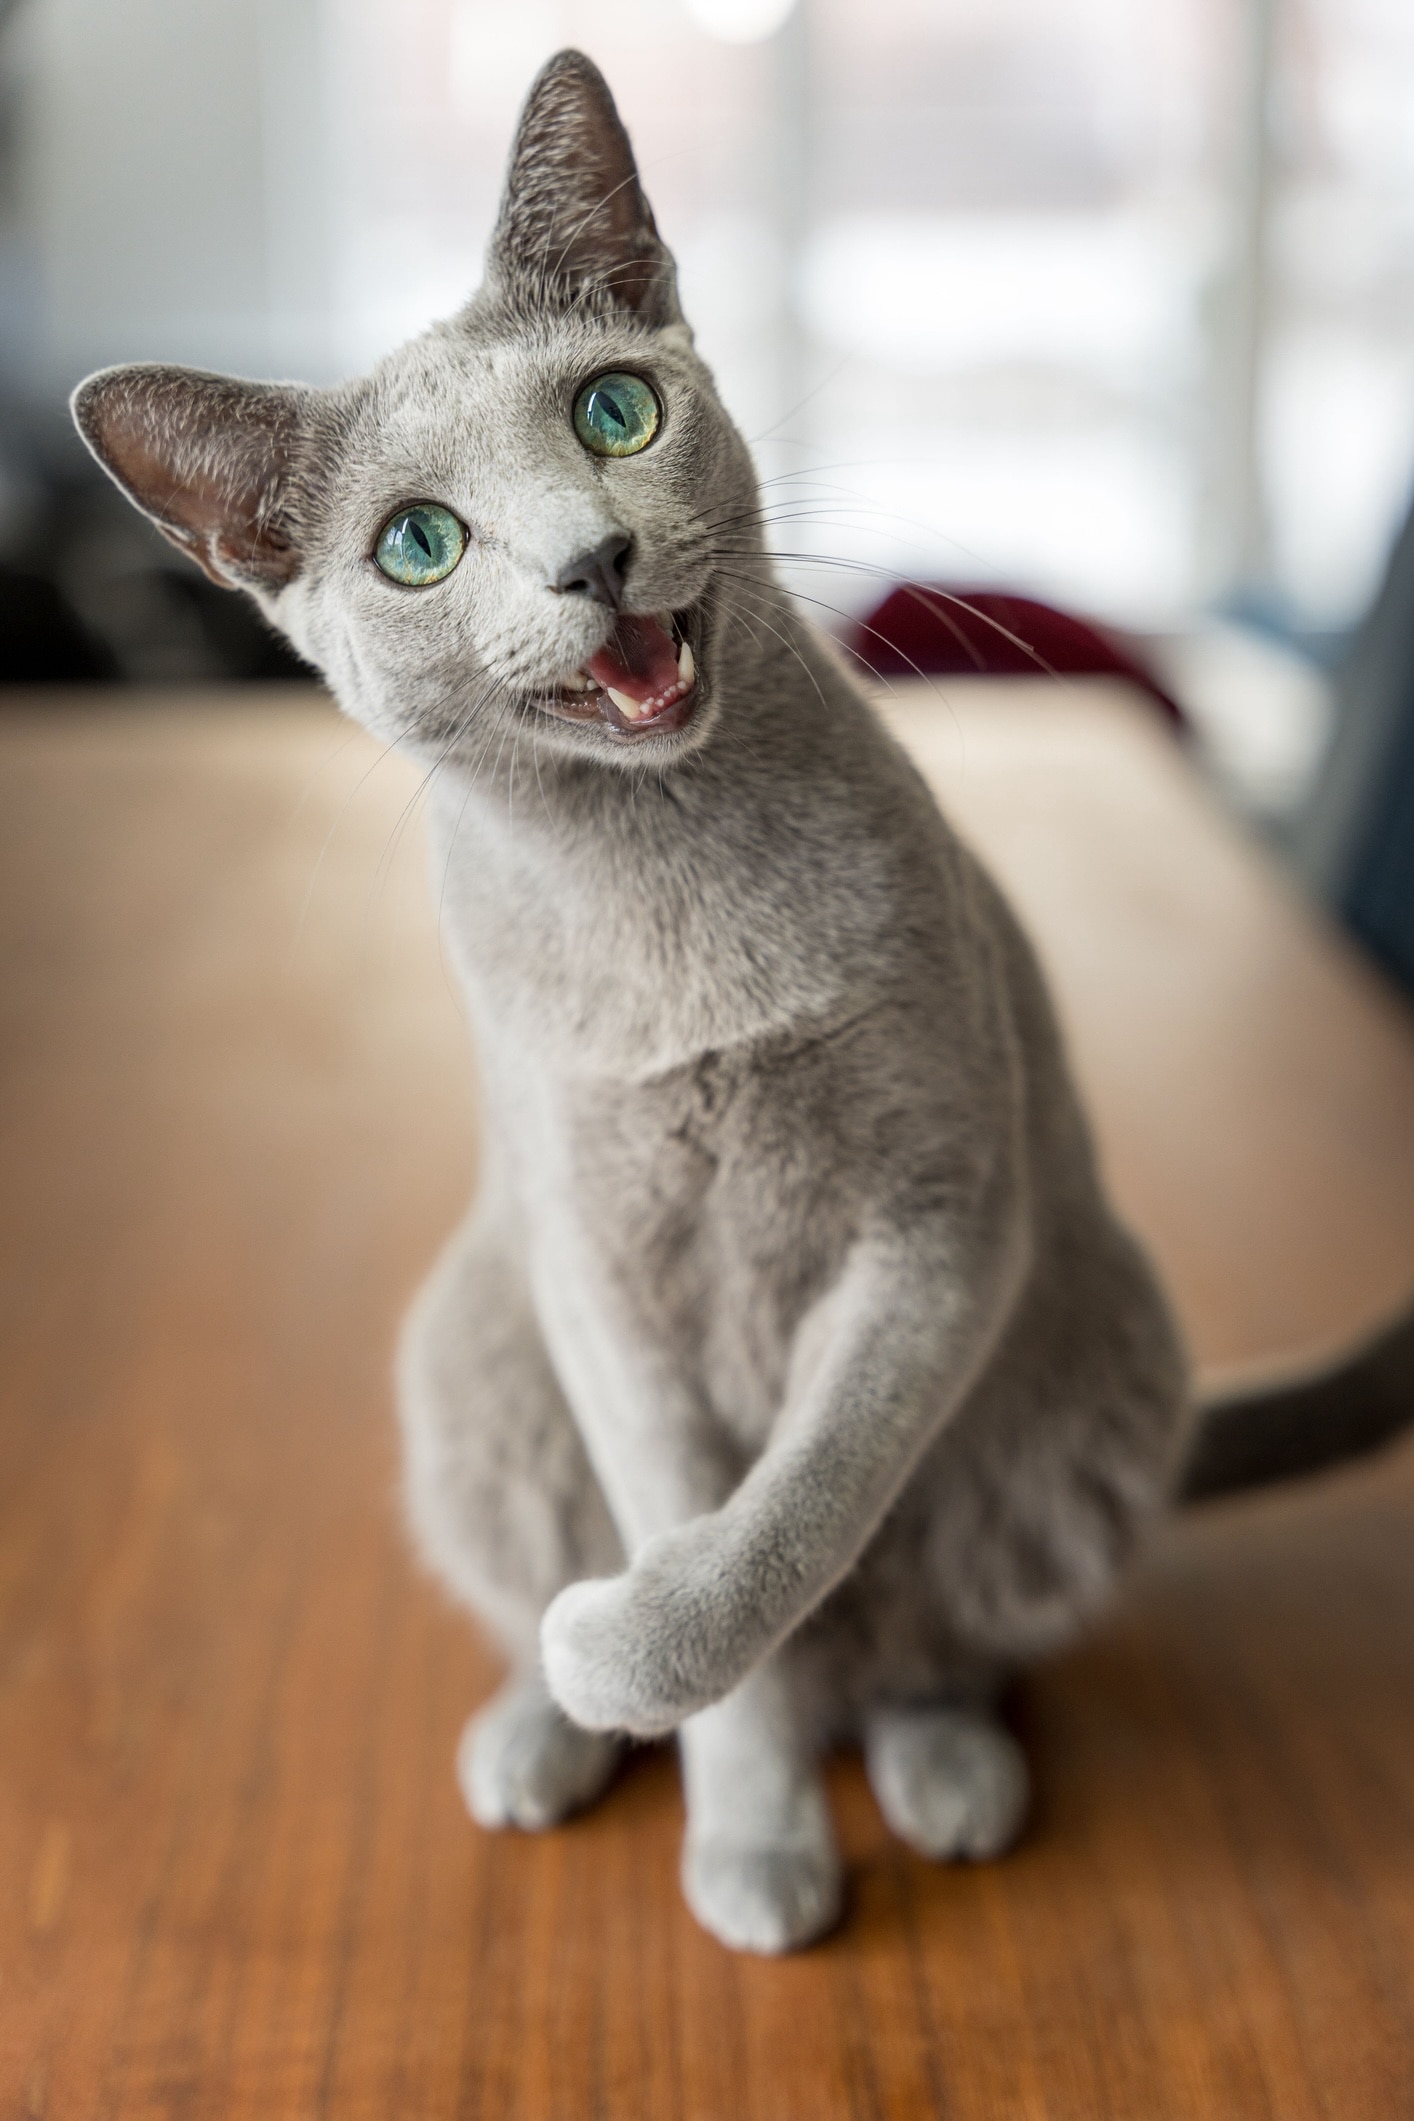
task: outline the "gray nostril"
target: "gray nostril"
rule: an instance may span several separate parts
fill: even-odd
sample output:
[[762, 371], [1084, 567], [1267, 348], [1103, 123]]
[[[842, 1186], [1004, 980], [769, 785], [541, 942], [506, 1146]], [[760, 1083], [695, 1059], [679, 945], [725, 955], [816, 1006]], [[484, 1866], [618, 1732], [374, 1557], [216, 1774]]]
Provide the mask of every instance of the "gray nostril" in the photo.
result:
[[553, 586], [558, 592], [586, 596], [616, 611], [621, 608], [625, 589], [625, 578], [632, 547], [632, 537], [616, 531], [598, 545], [569, 562], [561, 571]]

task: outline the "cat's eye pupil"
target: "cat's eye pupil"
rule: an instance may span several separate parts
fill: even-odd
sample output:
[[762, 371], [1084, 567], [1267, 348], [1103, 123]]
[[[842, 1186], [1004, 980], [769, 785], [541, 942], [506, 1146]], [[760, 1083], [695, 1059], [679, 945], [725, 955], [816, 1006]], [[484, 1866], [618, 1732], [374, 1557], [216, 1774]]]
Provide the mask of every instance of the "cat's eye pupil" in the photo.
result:
[[612, 372], [595, 378], [581, 389], [574, 403], [573, 422], [579, 441], [593, 454], [610, 457], [629, 456], [647, 447], [657, 433], [662, 417], [661, 405], [651, 386], [642, 378], [627, 372]]
[[456, 516], [438, 504], [422, 503], [400, 509], [385, 522], [376, 542], [373, 555], [379, 569], [390, 579], [408, 587], [427, 587], [451, 573], [462, 557], [466, 543], [466, 531]]

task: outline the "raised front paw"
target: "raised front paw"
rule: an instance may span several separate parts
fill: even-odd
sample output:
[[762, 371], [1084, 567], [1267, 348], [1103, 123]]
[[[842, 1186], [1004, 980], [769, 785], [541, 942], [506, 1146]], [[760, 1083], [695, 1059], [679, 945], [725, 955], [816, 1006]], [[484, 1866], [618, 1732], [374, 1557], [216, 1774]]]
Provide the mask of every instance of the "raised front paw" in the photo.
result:
[[631, 1573], [611, 1579], [588, 1581], [570, 1586], [553, 1601], [541, 1623], [541, 1653], [546, 1680], [557, 1703], [574, 1722], [591, 1731], [624, 1731], [640, 1736], [655, 1736], [673, 1729], [698, 1703], [683, 1699], [650, 1624], [637, 1608]]
[[568, 1716], [587, 1730], [619, 1730], [646, 1737], [664, 1734], [729, 1691], [754, 1659], [740, 1654], [742, 1646], [716, 1640], [714, 1602], [694, 1583], [689, 1558], [680, 1552], [682, 1537], [676, 1533], [653, 1543], [626, 1573], [614, 1578], [580, 1582], [558, 1594], [540, 1624], [542, 1661], [550, 1691]]

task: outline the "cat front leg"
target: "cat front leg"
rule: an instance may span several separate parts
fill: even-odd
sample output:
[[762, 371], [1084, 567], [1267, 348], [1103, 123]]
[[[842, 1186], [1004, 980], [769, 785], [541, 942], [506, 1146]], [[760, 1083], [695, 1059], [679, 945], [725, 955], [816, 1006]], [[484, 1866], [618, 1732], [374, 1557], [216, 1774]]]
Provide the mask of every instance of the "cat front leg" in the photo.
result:
[[[841, 1867], [814, 1747], [800, 1723], [779, 1659], [767, 1659], [727, 1696], [683, 1723], [680, 1738], [689, 1823], [681, 1866], [684, 1893], [698, 1921], [729, 1948], [771, 1954], [803, 1946], [835, 1925], [841, 1907]], [[628, 1553], [646, 1553], [663, 1534], [707, 1523], [740, 1481], [742, 1467], [710, 1412], [699, 1404], [669, 1351], [646, 1340], [595, 1266], [567, 1236], [541, 1253], [536, 1297], [545, 1335]], [[608, 1661], [568, 1670], [558, 1657], [554, 1667], [580, 1711], [581, 1735], [637, 1727], [624, 1712], [624, 1700], [661, 1686], [655, 1674], [634, 1669], [635, 1630], [614, 1634], [595, 1645]], [[624, 1576], [584, 1584], [591, 1593], [611, 1592]], [[667, 1729], [682, 1719], [672, 1713], [657, 1728]], [[542, 1658], [556, 1653], [542, 1638]]]
[[682, 1884], [689, 1906], [702, 1925], [730, 1948], [774, 1955], [807, 1944], [834, 1926], [842, 1906], [842, 1870], [814, 1748], [801, 1728], [781, 1658], [769, 1658], [722, 1701], [687, 1720], [680, 1733], [688, 1823], [682, 1858]]
[[1021, 1283], [1029, 1254], [1019, 1217], [983, 1227], [965, 1247], [955, 1228], [913, 1231], [906, 1240], [862, 1244], [806, 1326], [785, 1407], [766, 1451], [721, 1506], [631, 1545], [632, 1565], [618, 1577], [574, 1583], [556, 1597], [541, 1623], [542, 1658], [550, 1689], [568, 1715], [586, 1728], [658, 1735], [723, 1698], [819, 1603], [856, 1561], [934, 1435], [961, 1403], [986, 1360]]
[[556, 1222], [547, 1214], [531, 1267], [536, 1309], [544, 1341], [625, 1551], [631, 1557], [658, 1536], [719, 1508], [741, 1479], [742, 1461], [714, 1414], [690, 1384], [675, 1351], [644, 1332], [631, 1307], [599, 1267], [591, 1247], [570, 1221]]

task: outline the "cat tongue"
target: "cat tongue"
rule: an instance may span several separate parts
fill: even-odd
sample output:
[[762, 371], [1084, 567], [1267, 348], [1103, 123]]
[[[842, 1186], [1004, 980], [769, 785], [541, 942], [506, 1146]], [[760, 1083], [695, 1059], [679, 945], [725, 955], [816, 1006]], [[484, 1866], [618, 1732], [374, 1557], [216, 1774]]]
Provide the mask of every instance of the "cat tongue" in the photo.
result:
[[611, 688], [638, 702], [673, 693], [678, 684], [678, 651], [669, 632], [651, 615], [623, 613], [618, 617], [613, 634], [603, 648], [587, 660], [584, 668], [602, 687]]

